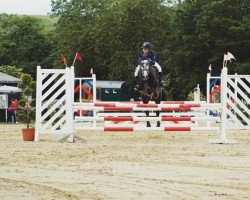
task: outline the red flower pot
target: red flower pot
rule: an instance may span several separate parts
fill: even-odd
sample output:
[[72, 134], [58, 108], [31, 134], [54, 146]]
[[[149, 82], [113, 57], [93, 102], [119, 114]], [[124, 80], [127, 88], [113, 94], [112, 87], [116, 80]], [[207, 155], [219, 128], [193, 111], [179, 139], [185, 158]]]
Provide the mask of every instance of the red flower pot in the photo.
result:
[[35, 129], [33, 128], [23, 128], [22, 130], [23, 140], [26, 141], [34, 141], [35, 131]]

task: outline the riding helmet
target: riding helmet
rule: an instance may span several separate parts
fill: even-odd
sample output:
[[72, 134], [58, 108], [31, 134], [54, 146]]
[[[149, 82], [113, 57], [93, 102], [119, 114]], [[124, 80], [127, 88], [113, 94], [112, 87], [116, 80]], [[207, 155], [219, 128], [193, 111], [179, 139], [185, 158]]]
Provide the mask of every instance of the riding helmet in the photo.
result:
[[150, 42], [145, 42], [143, 43], [141, 48], [145, 48], [150, 49], [152, 48], [152, 46]]

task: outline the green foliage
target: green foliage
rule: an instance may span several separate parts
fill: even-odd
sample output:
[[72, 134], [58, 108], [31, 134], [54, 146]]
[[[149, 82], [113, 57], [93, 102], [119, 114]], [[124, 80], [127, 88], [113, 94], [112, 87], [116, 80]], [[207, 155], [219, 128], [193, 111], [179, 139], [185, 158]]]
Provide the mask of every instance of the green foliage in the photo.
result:
[[[242, 112], [245, 117], [246, 115], [247, 120], [248, 118], [249, 120], [250, 116], [247, 112], [240, 104], [236, 104], [236, 105], [240, 112], [241, 111]], [[236, 112], [236, 115], [239, 120], [245, 125], [247, 125], [247, 122], [246, 121], [242, 119], [241, 115], [238, 114], [238, 112]], [[242, 100], [242, 102], [249, 110], [250, 108], [250, 103]]]
[[58, 22], [58, 18], [57, 17], [53, 17], [53, 18], [49, 16], [43, 16], [39, 15], [37, 16], [31, 16], [34, 18], [38, 19], [39, 22], [40, 20], [40, 24], [45, 28], [41, 31], [45, 33], [45, 34], [49, 34], [49, 32], [54, 30], [55, 28], [56, 23]]
[[1, 14], [0, 17], [0, 65], [5, 65], [18, 66], [18, 68], [22, 68], [23, 72], [32, 74], [35, 78], [35, 74], [37, 65], [46, 65], [50, 50], [50, 46], [48, 42], [42, 32], [43, 28], [40, 21], [38, 19], [26, 16], [21, 16]]
[[34, 99], [30, 99], [31, 96], [34, 88], [35, 88], [35, 83], [32, 79], [31, 75], [29, 74], [22, 74], [21, 77], [21, 82], [17, 86], [23, 90], [23, 93], [21, 99], [19, 100], [19, 104], [21, 107], [21, 109], [17, 111], [17, 116], [20, 122], [26, 124], [26, 127], [29, 128], [32, 122], [33, 123], [35, 119], [35, 110], [34, 105], [35, 107], [34, 101], [35, 103]]
[[212, 101], [215, 103], [220, 103], [220, 92], [219, 92], [215, 94], [214, 94], [212, 98]]
[[[140, 46], [143, 41], [151, 41], [157, 53], [158, 60], [163, 69], [165, 76], [168, 81], [168, 87], [164, 91], [166, 98], [181, 99], [185, 99], [190, 91], [197, 83], [201, 83], [201, 90], [205, 90], [205, 80], [209, 64], [212, 63], [214, 74], [219, 74], [221, 69], [223, 54], [229, 51], [234, 54], [238, 62], [235, 64], [229, 64], [230, 73], [238, 72], [245, 73], [249, 73], [249, 46], [250, 41], [249, 20], [249, 4], [247, 0], [239, 1], [230, 0], [210, 1], [202, 0], [180, 1], [175, 1], [171, 2], [158, 0], [123, 0], [109, 1], [89, 0], [85, 1], [79, 0], [65, 1], [53, 0], [53, 15], [59, 17], [56, 36], [58, 43], [57, 49], [58, 55], [63, 52], [72, 59], [77, 50], [87, 57], [85, 63], [76, 63], [76, 71], [77, 75], [81, 76], [88, 73], [90, 68], [93, 67], [98, 79], [121, 80], [126, 80], [131, 88], [133, 84], [133, 74], [136, 64], [137, 56], [140, 50]], [[58, 58], [53, 64], [59, 65], [60, 62]]]
[[18, 68], [15, 66], [2, 65], [1, 67], [0, 65], [0, 72], [10, 75], [14, 77], [18, 78], [20, 77], [22, 73], [22, 69], [20, 68]]
[[173, 98], [172, 94], [174, 91], [176, 87], [171, 88], [170, 86], [171, 78], [169, 75], [170, 74], [168, 74], [164, 76], [163, 79], [166, 85], [163, 89], [162, 92], [163, 96], [162, 94], [162, 99], [171, 101]]
[[[187, 100], [190, 101], [194, 101], [194, 93], [195, 92], [191, 91], [190, 92], [188, 95]], [[201, 91], [200, 96], [200, 101], [206, 101], [206, 97], [205, 96]]]
[[215, 0], [211, 1], [203, 0], [193, 0], [189, 1], [184, 1], [176, 6], [173, 17], [172, 25], [173, 29], [172, 41], [169, 43], [168, 47], [171, 59], [168, 65], [175, 66], [171, 73], [173, 78], [172, 81], [172, 85], [178, 84], [177, 94], [182, 94], [183, 99], [195, 84], [200, 83], [204, 92], [205, 89], [205, 79], [209, 64], [212, 63], [213, 73], [219, 76], [222, 64], [223, 54], [229, 51], [236, 57], [237, 61], [235, 64], [229, 64], [229, 72], [233, 73], [241, 71], [242, 75], [249, 73], [250, 36], [249, 5], [249, 0], [221, 0], [219, 1]]

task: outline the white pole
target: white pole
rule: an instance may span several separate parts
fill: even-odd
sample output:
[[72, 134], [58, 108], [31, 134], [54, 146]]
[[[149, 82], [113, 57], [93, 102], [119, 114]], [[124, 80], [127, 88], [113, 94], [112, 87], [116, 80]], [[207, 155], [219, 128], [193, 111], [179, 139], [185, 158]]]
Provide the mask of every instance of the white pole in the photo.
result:
[[66, 99], [67, 99], [65, 103], [66, 111], [66, 129], [69, 135], [68, 141], [70, 142], [74, 142], [74, 130], [73, 113], [73, 106], [72, 95], [74, 91], [72, 91], [72, 87], [74, 79], [74, 68], [73, 66], [70, 68], [66, 68]]
[[79, 79], [79, 102], [82, 102], [83, 97], [82, 90], [82, 79]]
[[[199, 85], [198, 83], [196, 88], [194, 88], [194, 101], [196, 102], [200, 102], [200, 90]], [[195, 121], [195, 125], [199, 126], [198, 125], [198, 121]], [[196, 110], [195, 112], [197, 112]]]
[[79, 53], [77, 52], [74, 58], [72, 66], [74, 66], [77, 54]]
[[96, 75], [94, 74], [92, 74], [93, 84], [93, 103], [95, 103], [97, 98], [96, 95], [97, 97], [96, 90]]
[[220, 138], [221, 142], [225, 142], [227, 140], [226, 135], [226, 119], [227, 115], [226, 113], [227, 105], [226, 101], [227, 97], [227, 74], [228, 70], [227, 67], [225, 67], [222, 69], [221, 78], [221, 102], [222, 106], [221, 119], [221, 133]]
[[[237, 99], [238, 87], [238, 80], [237, 82], [238, 76], [237, 78], [237, 73], [235, 73], [235, 85], [234, 92]], [[237, 108], [237, 104], [235, 100], [234, 103]]]
[[5, 112], [6, 120], [6, 124], [8, 121], [8, 111], [7, 113], [8, 107], [8, 96], [5, 92], [5, 101], [6, 99], [5, 103], [6, 101], [5, 106]]
[[223, 59], [223, 68], [226, 67], [227, 63], [227, 54], [224, 54]]
[[[207, 82], [206, 86], [207, 84], [206, 93], [206, 101], [208, 105], [210, 102], [210, 84], [211, 74], [209, 73], [207, 73]], [[211, 116], [210, 115], [210, 110], [207, 110], [207, 117]], [[210, 127], [210, 121], [207, 121], [207, 126]]]
[[196, 91], [196, 95], [194, 97], [194, 101], [199, 102], [200, 102], [200, 91], [199, 84], [197, 84]]
[[7, 113], [8, 114], [7, 112], [7, 108], [5, 108], [5, 112], [6, 120], [6, 124], [8, 121]]
[[206, 94], [206, 98], [207, 104], [210, 103], [210, 80], [211, 76], [210, 73], [207, 73], [207, 83]]
[[[93, 85], [93, 91], [92, 89], [93, 93], [93, 103], [95, 103], [97, 98], [96, 89], [96, 75], [92, 73]], [[97, 111], [95, 110], [93, 110], [93, 117], [97, 117]], [[94, 121], [93, 126], [96, 127], [96, 121]]]
[[222, 69], [221, 76], [221, 104], [222, 108], [221, 115], [221, 126], [220, 135], [219, 139], [211, 140], [209, 141], [212, 143], [217, 143], [221, 144], [226, 143], [236, 143], [236, 141], [234, 140], [228, 140], [227, 137], [226, 133], [227, 129], [226, 127], [227, 125], [227, 90], [228, 90], [227, 83], [227, 77], [228, 69], [227, 67], [223, 67]]
[[70, 88], [72, 100], [72, 105], [74, 103], [74, 99], [75, 95], [74, 97], [75, 82], [75, 77], [74, 66], [72, 66], [71, 69], [71, 74], [70, 78], [71, 84], [71, 88], [70, 86], [71, 90]]
[[42, 108], [41, 110], [42, 104], [42, 79], [41, 66], [37, 66], [37, 75], [36, 92], [36, 112], [35, 129], [35, 141], [38, 142], [39, 140], [39, 134], [41, 134], [42, 112]]

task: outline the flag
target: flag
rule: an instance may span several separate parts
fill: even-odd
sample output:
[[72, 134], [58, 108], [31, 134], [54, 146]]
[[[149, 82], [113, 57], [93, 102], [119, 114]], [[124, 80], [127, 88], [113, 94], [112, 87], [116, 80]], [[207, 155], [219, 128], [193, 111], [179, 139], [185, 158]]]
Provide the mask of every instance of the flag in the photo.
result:
[[75, 58], [81, 61], [82, 62], [83, 61], [81, 56], [80, 53], [77, 52]]
[[67, 68], [67, 61], [63, 54], [61, 54], [61, 60], [64, 64]]
[[229, 52], [227, 54], [227, 61], [228, 59], [231, 63], [231, 60], [236, 60], [234, 56]]
[[91, 68], [90, 73], [92, 76], [93, 74], [93, 68]]
[[81, 61], [81, 63], [84, 59], [84, 56], [82, 60], [82, 58], [80, 54], [80, 53], [77, 52], [73, 61], [72, 67], [73, 66], [74, 66], [76, 59]]
[[209, 68], [210, 72], [212, 70], [211, 66], [212, 66], [210, 63]]

